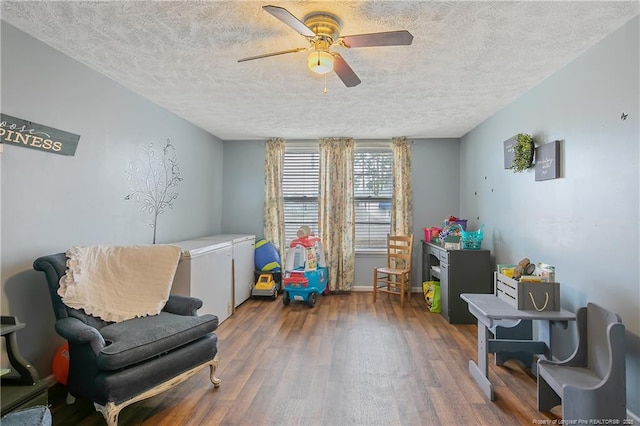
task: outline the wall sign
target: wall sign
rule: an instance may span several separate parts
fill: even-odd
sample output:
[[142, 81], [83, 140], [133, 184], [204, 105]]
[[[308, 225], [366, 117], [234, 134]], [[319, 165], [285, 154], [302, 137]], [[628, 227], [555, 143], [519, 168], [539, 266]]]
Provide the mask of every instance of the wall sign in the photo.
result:
[[80, 136], [67, 132], [29, 121], [3, 114], [0, 114], [0, 142], [9, 146], [19, 146], [57, 154], [73, 156], [76, 150]]
[[517, 143], [517, 134], [511, 138], [505, 141], [504, 142], [504, 169], [509, 169], [513, 164], [515, 158], [514, 147]]
[[541, 181], [560, 177], [559, 155], [560, 155], [560, 141], [554, 141], [540, 146], [536, 148], [535, 160], [535, 181]]

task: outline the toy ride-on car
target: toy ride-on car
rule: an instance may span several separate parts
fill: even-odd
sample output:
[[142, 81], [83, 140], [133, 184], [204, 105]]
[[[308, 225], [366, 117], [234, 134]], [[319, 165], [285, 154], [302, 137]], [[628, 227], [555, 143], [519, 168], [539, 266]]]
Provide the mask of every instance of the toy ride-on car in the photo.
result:
[[315, 237], [308, 226], [302, 226], [297, 233], [297, 238], [290, 243], [286, 256], [285, 269], [283, 280], [283, 304], [287, 305], [293, 300], [307, 302], [309, 306], [314, 307], [318, 293], [328, 294], [328, 271], [324, 256], [324, 250], [320, 239]]
[[327, 267], [319, 267], [315, 270], [309, 271], [299, 270], [287, 271], [283, 280], [283, 304], [288, 306], [291, 300], [306, 302], [311, 308], [315, 305], [318, 294], [326, 292], [328, 280]]

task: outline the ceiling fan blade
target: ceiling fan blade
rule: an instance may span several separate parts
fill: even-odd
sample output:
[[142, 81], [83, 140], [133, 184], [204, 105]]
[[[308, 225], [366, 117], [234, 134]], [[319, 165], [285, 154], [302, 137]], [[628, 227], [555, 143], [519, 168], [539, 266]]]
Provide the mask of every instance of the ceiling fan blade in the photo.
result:
[[304, 36], [311, 37], [315, 37], [316, 35], [312, 30], [308, 28], [305, 24], [293, 15], [287, 10], [281, 7], [269, 5], [265, 5], [262, 9], [269, 13]]
[[332, 53], [334, 59], [333, 70], [343, 82], [346, 87], [352, 87], [356, 86], [362, 82], [342, 56], [337, 53]]
[[413, 39], [413, 35], [404, 29], [399, 31], [383, 32], [376, 33], [355, 35], [340, 37], [342, 44], [346, 47], [352, 48], [363, 47], [383, 46], [404, 45], [410, 45]]
[[274, 56], [286, 54], [291, 53], [295, 53], [303, 51], [308, 50], [308, 48], [304, 48], [302, 47], [300, 48], [290, 49], [288, 50], [276, 52], [265, 54], [249, 57], [244, 58], [237, 61], [238, 62], [243, 62], [258, 59]]

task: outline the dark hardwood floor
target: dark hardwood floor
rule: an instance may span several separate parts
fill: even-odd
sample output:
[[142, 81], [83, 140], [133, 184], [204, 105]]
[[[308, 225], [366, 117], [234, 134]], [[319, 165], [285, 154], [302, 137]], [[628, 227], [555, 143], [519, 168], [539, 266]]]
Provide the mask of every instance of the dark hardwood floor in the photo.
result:
[[[474, 425], [528, 425], [561, 419], [554, 414], [536, 411], [536, 381], [518, 362], [510, 361], [503, 367], [490, 366], [490, 378], [495, 387], [496, 401], [492, 402], [486, 398], [468, 372], [468, 360], [476, 358], [476, 325], [449, 325], [441, 315], [428, 313], [422, 295], [414, 294], [410, 302], [400, 309], [398, 298], [382, 296], [374, 305], [371, 292], [321, 296], [314, 308], [293, 302], [289, 307], [270, 299], [248, 300], [216, 330], [219, 337], [219, 367], [216, 374], [223, 382], [217, 390], [209, 382], [207, 369], [167, 392], [125, 408], [120, 414], [120, 425]], [[105, 425], [104, 420], [90, 402], [79, 400], [73, 405], [65, 405], [66, 389], [57, 384], [49, 392], [54, 425]]]

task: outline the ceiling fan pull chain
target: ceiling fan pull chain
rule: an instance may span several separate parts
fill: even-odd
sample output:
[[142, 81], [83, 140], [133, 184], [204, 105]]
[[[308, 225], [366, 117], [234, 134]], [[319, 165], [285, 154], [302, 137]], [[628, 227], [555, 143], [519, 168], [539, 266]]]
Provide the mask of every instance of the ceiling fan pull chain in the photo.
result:
[[323, 93], [327, 94], [327, 75], [325, 72], [324, 77], [324, 88]]

